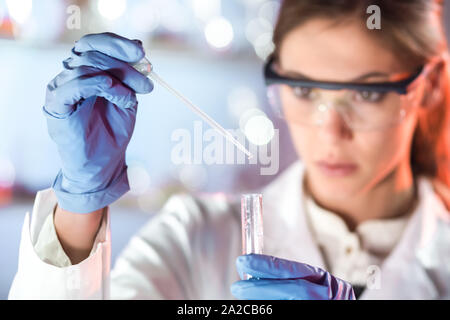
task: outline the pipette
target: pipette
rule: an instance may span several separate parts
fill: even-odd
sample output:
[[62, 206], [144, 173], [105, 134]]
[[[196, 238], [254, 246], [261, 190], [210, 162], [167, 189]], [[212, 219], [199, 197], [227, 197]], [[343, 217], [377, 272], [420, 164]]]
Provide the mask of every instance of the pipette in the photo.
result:
[[145, 57], [135, 64], [133, 66], [137, 71], [148, 77], [153, 81], [158, 83], [165, 88], [171, 93], [177, 97], [189, 107], [192, 111], [198, 115], [213, 128], [218, 131], [221, 135], [234, 145], [240, 150], [247, 155], [249, 159], [252, 158], [252, 154], [237, 140], [234, 137], [230, 132], [226, 130], [213, 119], [198, 107], [180, 93], [173, 88], [154, 72], [153, 67], [149, 60]]

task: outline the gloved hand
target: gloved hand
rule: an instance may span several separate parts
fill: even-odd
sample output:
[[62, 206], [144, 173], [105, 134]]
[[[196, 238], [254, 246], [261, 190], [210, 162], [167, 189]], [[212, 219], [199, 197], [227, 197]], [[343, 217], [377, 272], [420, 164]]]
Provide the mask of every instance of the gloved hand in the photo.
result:
[[232, 294], [238, 299], [259, 300], [301, 300], [314, 299], [327, 300], [331, 299], [336, 300], [354, 300], [355, 296], [351, 285], [343, 280], [336, 278], [329, 273], [319, 268], [302, 263], [277, 258], [271, 256], [256, 254], [240, 255], [236, 261], [237, 270], [242, 280], [245, 272], [253, 277], [248, 280], [244, 280], [238, 281], [232, 284], [231, 289]]
[[133, 133], [137, 109], [136, 93], [150, 93], [154, 87], [149, 79], [138, 72], [130, 65], [142, 59], [145, 54], [140, 40], [130, 40], [111, 33], [85, 35], [76, 42], [70, 57], [62, 62], [66, 70], [59, 74], [48, 84], [44, 112], [46, 116], [49, 134], [57, 146], [62, 163], [62, 167], [52, 186], [58, 199], [58, 205], [66, 210], [77, 213], [88, 213], [104, 207], [115, 201], [129, 189], [125, 159], [125, 151]]

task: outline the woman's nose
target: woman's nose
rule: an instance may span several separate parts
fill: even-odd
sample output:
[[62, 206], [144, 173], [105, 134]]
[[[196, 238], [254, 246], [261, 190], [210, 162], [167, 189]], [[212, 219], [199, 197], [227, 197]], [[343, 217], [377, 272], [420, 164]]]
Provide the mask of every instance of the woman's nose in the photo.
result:
[[322, 138], [324, 138], [330, 141], [335, 141], [343, 139], [349, 139], [352, 135], [352, 131], [346, 122], [345, 117], [341, 108], [334, 102], [328, 101], [326, 102], [321, 102], [316, 108], [316, 112], [314, 121]]

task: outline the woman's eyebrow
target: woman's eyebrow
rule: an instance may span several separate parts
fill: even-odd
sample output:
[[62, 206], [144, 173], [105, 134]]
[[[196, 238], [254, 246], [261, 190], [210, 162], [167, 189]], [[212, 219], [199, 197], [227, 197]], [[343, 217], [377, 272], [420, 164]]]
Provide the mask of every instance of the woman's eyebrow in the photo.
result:
[[[383, 72], [374, 71], [367, 73], [345, 82], [358, 82], [372, 78], [389, 78], [389, 74]], [[286, 71], [282, 73], [284, 76], [291, 77], [301, 80], [318, 81], [324, 81], [322, 80], [316, 80], [309, 77], [301, 73], [294, 71]], [[337, 82], [335, 81], [330, 81], [333, 82]]]

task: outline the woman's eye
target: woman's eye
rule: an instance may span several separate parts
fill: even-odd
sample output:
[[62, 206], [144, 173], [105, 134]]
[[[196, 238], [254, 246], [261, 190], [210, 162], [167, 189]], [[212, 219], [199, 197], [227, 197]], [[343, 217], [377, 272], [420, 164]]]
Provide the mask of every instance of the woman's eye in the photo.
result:
[[373, 91], [356, 91], [355, 94], [355, 100], [359, 102], [373, 102], [371, 103], [379, 102], [384, 98], [385, 94], [385, 93]]
[[306, 99], [311, 99], [313, 96], [313, 92], [312, 88], [300, 87], [293, 87], [293, 90], [294, 94], [297, 98]]

